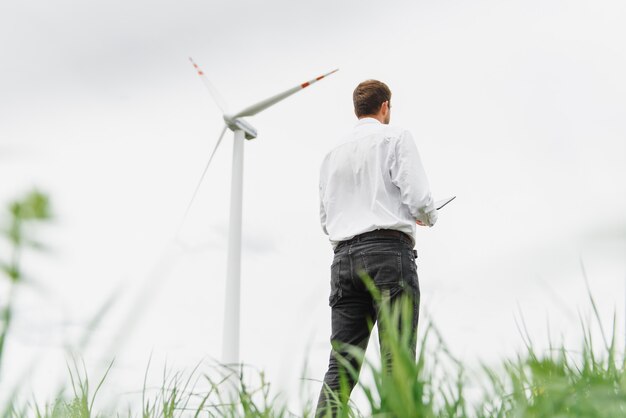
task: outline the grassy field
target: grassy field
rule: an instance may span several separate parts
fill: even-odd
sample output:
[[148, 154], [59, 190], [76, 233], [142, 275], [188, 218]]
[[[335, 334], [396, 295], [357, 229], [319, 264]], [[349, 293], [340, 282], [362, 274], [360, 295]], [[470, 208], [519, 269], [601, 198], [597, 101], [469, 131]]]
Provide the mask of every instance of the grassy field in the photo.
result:
[[[334, 401], [340, 417], [500, 417], [617, 417], [626, 417], [626, 375], [624, 354], [617, 352], [615, 322], [610, 335], [605, 335], [594, 299], [590, 293], [589, 301], [602, 337], [600, 343], [592, 340], [591, 324], [581, 321], [580, 347], [551, 346], [546, 350], [537, 350], [527, 335], [521, 335], [526, 350], [515, 358], [503, 359], [497, 367], [484, 366], [469, 378], [464, 365], [451, 355], [434, 324], [425, 324], [418, 346], [417, 359], [413, 358], [404, 338], [409, 333], [397, 331], [409, 325], [401, 323], [401, 309], [407, 305], [397, 305], [393, 310], [383, 304], [381, 320], [391, 325], [382, 336], [389, 350], [394, 365], [390, 370], [382, 360], [376, 363], [366, 360], [364, 366], [374, 378], [354, 389], [362, 392], [367, 400], [366, 408], [356, 408], [343, 390], [334, 395]], [[306, 405], [301, 411], [289, 411], [261, 371], [248, 367], [213, 366], [206, 370], [201, 365], [188, 372], [172, 372], [165, 370], [160, 388], [147, 388], [146, 383], [150, 362], [143, 382], [136, 382], [141, 392], [141, 401], [128, 408], [113, 404], [101, 410], [95, 410], [97, 395], [107, 383], [108, 372], [115, 366], [112, 362], [101, 376], [88, 376], [85, 365], [79, 358], [71, 357], [68, 363], [67, 384], [49, 401], [25, 398], [21, 387], [16, 387], [0, 410], [2, 417], [184, 417], [313, 417], [314, 399], [303, 399], [301, 404]], [[9, 282], [8, 297], [2, 296], [0, 310], [0, 374], [2, 369], [4, 341], [10, 335], [14, 290], [22, 281], [20, 254], [27, 249], [37, 249], [41, 247], [30, 235], [29, 224], [48, 220], [51, 216], [46, 196], [33, 192], [10, 205], [7, 226], [2, 230], [13, 251], [8, 261], [0, 261], [3, 272]], [[467, 387], [482, 388], [477, 400], [468, 398]], [[370, 283], [372, 294], [377, 297], [376, 290]], [[355, 348], [353, 355], [363, 355]]]
[[[527, 340], [525, 354], [503, 361], [498, 368], [483, 367], [480, 375], [469, 379], [463, 366], [450, 355], [434, 326], [429, 323], [419, 342], [417, 362], [413, 360], [400, 334], [392, 332], [383, 336], [389, 344], [394, 366], [387, 371], [384, 363], [365, 362], [364, 367], [369, 368], [375, 378], [369, 383], [361, 383], [354, 391], [363, 391], [368, 401], [366, 407], [359, 410], [340, 392], [334, 398], [341, 417], [599, 417], [626, 417], [626, 375], [623, 356], [616, 353], [615, 331], [598, 347], [594, 347], [589, 326], [582, 326], [582, 345], [572, 352], [560, 345], [539, 354]], [[313, 417], [313, 399], [303, 400], [306, 407], [299, 411], [289, 411], [274, 392], [262, 373], [249, 367], [231, 368], [219, 366], [204, 370], [199, 366], [185, 374], [164, 371], [161, 388], [147, 388], [145, 381], [136, 385], [142, 388], [142, 400], [128, 410], [120, 410], [114, 405], [108, 405], [105, 411], [94, 411], [94, 402], [106, 379], [113, 362], [103, 375], [90, 379], [81, 361], [73, 358], [68, 365], [68, 383], [51, 402], [23, 401], [17, 396], [0, 410], [4, 417], [111, 417], [115, 416], [142, 417]], [[465, 387], [477, 384], [483, 388], [480, 401], [468, 402]], [[398, 317], [391, 311], [385, 320], [396, 321]]]

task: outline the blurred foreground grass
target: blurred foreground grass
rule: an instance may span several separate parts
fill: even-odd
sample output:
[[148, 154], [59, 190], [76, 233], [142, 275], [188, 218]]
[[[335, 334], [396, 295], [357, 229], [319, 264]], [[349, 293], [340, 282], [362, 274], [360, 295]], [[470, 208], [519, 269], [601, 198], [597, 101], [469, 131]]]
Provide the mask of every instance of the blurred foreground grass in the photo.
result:
[[[335, 394], [334, 399], [339, 417], [477, 417], [585, 417], [626, 417], [626, 374], [624, 353], [617, 353], [615, 319], [611, 335], [603, 335], [600, 346], [594, 346], [590, 325], [581, 321], [581, 346], [572, 351], [561, 345], [540, 353], [527, 336], [522, 335], [526, 349], [514, 359], [503, 359], [498, 367], [484, 366], [469, 379], [465, 366], [452, 356], [434, 325], [428, 322], [419, 342], [417, 362], [413, 358], [398, 330], [402, 305], [394, 309], [383, 308], [382, 320], [392, 324], [381, 337], [387, 342], [394, 367], [388, 371], [385, 362], [372, 363], [366, 360], [364, 367], [372, 371], [372, 382], [360, 382], [356, 390], [362, 390], [368, 402], [366, 411], [359, 410], [344, 393]], [[71, 356], [68, 366], [67, 384], [54, 399], [44, 402], [33, 399], [24, 400], [18, 387], [0, 408], [1, 417], [164, 417], [312, 417], [314, 405], [310, 399], [303, 399], [303, 411], [288, 411], [278, 394], [273, 392], [263, 373], [247, 367], [214, 366], [205, 371], [199, 366], [187, 373], [171, 373], [165, 370], [160, 388], [150, 388], [146, 386], [149, 363], [141, 390], [141, 403], [121, 411], [111, 404], [101, 411], [95, 410], [97, 394], [107, 381], [112, 362], [101, 376], [89, 379], [84, 363]], [[11, 250], [8, 262], [0, 259], [0, 266], [9, 283], [7, 297], [0, 298], [0, 367], [3, 359], [3, 347], [10, 330], [14, 293], [21, 280], [20, 255], [25, 249], [42, 247], [32, 236], [31, 224], [51, 219], [48, 197], [38, 191], [34, 191], [9, 205], [8, 220], [1, 231]], [[467, 387], [481, 387], [482, 392], [477, 399], [468, 400]], [[595, 303], [590, 293], [589, 298], [598, 326], [603, 330]]]

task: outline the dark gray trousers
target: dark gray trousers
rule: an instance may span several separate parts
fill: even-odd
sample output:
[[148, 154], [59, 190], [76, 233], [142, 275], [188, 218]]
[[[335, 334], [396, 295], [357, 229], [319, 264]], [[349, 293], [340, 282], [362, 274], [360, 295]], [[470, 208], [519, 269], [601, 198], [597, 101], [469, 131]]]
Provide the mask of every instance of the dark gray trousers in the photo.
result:
[[[330, 416], [336, 416], [337, 409], [329, 389], [339, 396], [340, 382], [344, 375], [348, 397], [355, 385], [363, 360], [362, 355], [355, 355], [355, 351], [347, 348], [351, 346], [359, 347], [364, 352], [367, 347], [373, 325], [377, 324], [380, 338], [383, 330], [379, 320], [379, 304], [373, 299], [362, 278], [363, 273], [369, 276], [382, 296], [382, 303], [388, 302], [391, 307], [404, 295], [409, 295], [412, 302], [412, 334], [409, 339], [410, 348], [415, 358], [420, 292], [415, 259], [417, 254], [413, 249], [413, 244], [408, 236], [392, 237], [374, 231], [343, 242], [336, 247], [331, 269], [331, 291], [329, 299], [332, 320], [331, 349], [328, 369], [325, 375], [317, 406], [316, 417], [323, 417], [330, 410]], [[338, 359], [344, 358], [357, 373], [354, 377]], [[386, 359], [389, 371], [392, 366], [390, 359]], [[384, 354], [384, 341], [380, 340], [381, 350]]]

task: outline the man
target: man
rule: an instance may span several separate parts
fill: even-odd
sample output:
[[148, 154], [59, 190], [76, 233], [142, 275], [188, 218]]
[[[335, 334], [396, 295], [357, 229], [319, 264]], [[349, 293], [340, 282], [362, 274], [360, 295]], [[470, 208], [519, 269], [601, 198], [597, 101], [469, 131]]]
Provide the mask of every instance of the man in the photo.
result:
[[[334, 251], [334, 257], [331, 267], [331, 291], [329, 301], [332, 319], [331, 342], [332, 346], [328, 369], [318, 402], [316, 416], [323, 416], [329, 409], [333, 415], [337, 412], [328, 389], [338, 393], [343, 378], [347, 382], [349, 395], [356, 383], [355, 379], [338, 359], [345, 358], [357, 372], [361, 369], [362, 356], [355, 356], [351, 345], [366, 350], [371, 330], [369, 326], [377, 322], [380, 310], [362, 279], [362, 275], [368, 275], [377, 289], [390, 305], [407, 295], [412, 304], [410, 348], [415, 356], [420, 293], [415, 260], [417, 254], [414, 250], [416, 225], [432, 227], [438, 218], [428, 183], [414, 140], [408, 131], [389, 125], [391, 92], [385, 83], [369, 79], [359, 84], [353, 92], [354, 110], [359, 120], [351, 133], [326, 155], [320, 169], [320, 214], [322, 229], [328, 235]], [[379, 337], [381, 333], [381, 324], [378, 320]]]

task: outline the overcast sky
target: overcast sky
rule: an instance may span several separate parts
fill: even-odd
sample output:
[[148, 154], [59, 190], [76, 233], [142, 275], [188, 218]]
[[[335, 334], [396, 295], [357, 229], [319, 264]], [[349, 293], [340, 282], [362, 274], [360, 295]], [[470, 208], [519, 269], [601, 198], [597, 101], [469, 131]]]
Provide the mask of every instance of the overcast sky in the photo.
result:
[[[242, 277], [241, 360], [265, 370], [277, 388], [298, 397], [299, 376], [322, 379], [329, 351], [330, 311], [327, 304], [332, 250], [319, 225], [317, 188], [319, 163], [335, 142], [355, 124], [350, 93], [359, 82], [370, 77], [385, 81], [393, 91], [392, 123], [412, 130], [436, 198], [457, 195], [434, 228], [417, 230], [418, 269], [422, 296], [422, 323], [432, 318], [455, 355], [471, 364], [497, 361], [523, 347], [516, 323], [523, 316], [530, 333], [541, 346], [547, 342], [547, 319], [555, 336], [577, 345], [581, 340], [578, 312], [587, 317], [589, 310], [581, 267], [581, 259], [608, 328], [614, 308], [618, 315], [618, 340], [623, 341], [626, 268], [626, 66], [626, 3], [619, 1], [492, 0], [419, 2], [325, 1], [50, 1], [34, 0], [0, 3], [0, 202], [8, 202], [35, 186], [50, 194], [57, 221], [38, 231], [53, 252], [24, 257], [24, 268], [34, 285], [22, 288], [1, 386], [11, 386], [37, 358], [33, 389], [45, 393], [56, 373], [64, 374], [63, 345], [75, 341], [100, 306], [116, 290], [115, 301], [85, 355], [90, 368], [115, 355], [117, 364], [110, 378], [112, 395], [140, 389], [148, 358], [153, 353], [154, 381], [158, 383], [165, 360], [176, 369], [191, 368], [199, 359], [220, 357], [226, 254], [232, 134], [227, 133], [181, 231], [181, 242], [171, 241], [222, 125], [221, 114], [187, 60], [192, 55], [234, 111], [337, 67], [341, 71], [249, 120], [260, 131], [257, 139], [245, 143]], [[304, 393], [314, 399], [320, 386], [312, 383]]]

